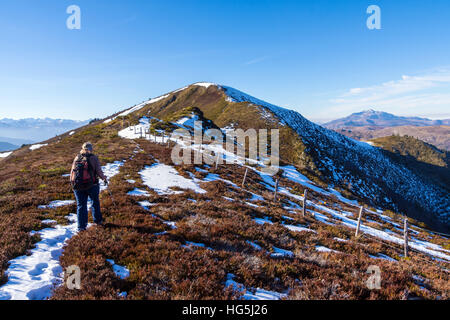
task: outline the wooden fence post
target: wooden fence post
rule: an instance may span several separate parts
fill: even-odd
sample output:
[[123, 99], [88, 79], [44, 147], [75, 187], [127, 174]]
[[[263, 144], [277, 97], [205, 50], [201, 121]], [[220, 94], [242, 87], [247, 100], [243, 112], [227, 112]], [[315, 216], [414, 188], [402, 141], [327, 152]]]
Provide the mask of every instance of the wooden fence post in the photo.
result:
[[408, 257], [408, 225], [408, 221], [407, 217], [405, 217], [404, 222], [404, 256], [407, 257]]
[[274, 196], [274, 201], [277, 201], [277, 196], [279, 183], [279, 179], [277, 179], [276, 182]]
[[306, 214], [307, 198], [307, 189], [304, 190], [304, 196], [303, 205], [302, 214], [304, 218]]
[[357, 226], [355, 234], [355, 237], [358, 237], [360, 229], [361, 221], [362, 216], [364, 208], [362, 205], [360, 208], [358, 222], [357, 221]]
[[242, 183], [242, 188], [244, 188], [247, 175], [248, 171], [248, 168], [246, 168], [246, 169]]
[[219, 152], [216, 159], [215, 170], [219, 169], [218, 168], [219, 161], [221, 154], [220, 152]]

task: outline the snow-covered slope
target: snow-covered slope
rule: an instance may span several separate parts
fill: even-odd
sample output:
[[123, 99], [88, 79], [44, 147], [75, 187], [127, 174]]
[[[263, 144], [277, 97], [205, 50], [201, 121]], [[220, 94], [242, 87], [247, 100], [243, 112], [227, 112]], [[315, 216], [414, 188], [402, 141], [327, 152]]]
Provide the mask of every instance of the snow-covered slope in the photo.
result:
[[[147, 167], [139, 173], [145, 185], [160, 195], [179, 194], [183, 191], [174, 191], [170, 188], [175, 187], [186, 190], [190, 189], [202, 195], [205, 191], [198, 186], [203, 182], [221, 181], [235, 188], [240, 188], [237, 184], [222, 178], [217, 174], [213, 174], [197, 167], [195, 170], [209, 174], [202, 180], [196, 178], [190, 173], [192, 180], [182, 177], [174, 167], [159, 163]], [[279, 167], [282, 177], [295, 184], [300, 185], [328, 197], [335, 197], [338, 201], [348, 204], [356, 210], [359, 206], [358, 202], [346, 198], [334, 190], [325, 190], [317, 186], [294, 167], [289, 165]], [[314, 214], [314, 218], [327, 224], [343, 226], [356, 229], [357, 220], [350, 218], [352, 213], [339, 211], [313, 201], [308, 201], [308, 205]], [[195, 144], [187, 147], [203, 153], [207, 150], [213, 150], [218, 154], [226, 155], [233, 159], [233, 163], [244, 166], [259, 175], [262, 179], [261, 186], [271, 192], [275, 190], [275, 182], [273, 177], [257, 169], [264, 166], [263, 162], [257, 161], [255, 166], [246, 166], [245, 159], [229, 153], [221, 145], [205, 145], [200, 148]], [[434, 257], [450, 261], [449, 250], [427, 241], [422, 241], [412, 237], [409, 244], [411, 248]], [[386, 230], [380, 230], [381, 222], [370, 221], [378, 227], [372, 227], [363, 225], [360, 230], [364, 233], [384, 241], [402, 245], [404, 241], [399, 234]], [[303, 202], [304, 198], [292, 192], [291, 188], [278, 186], [278, 193], [291, 198], [291, 207], [284, 207], [289, 211], [293, 212], [302, 208], [292, 201]], [[122, 132], [131, 134], [120, 134], [123, 139], [146, 139], [150, 141], [155, 141], [152, 136], [143, 136], [138, 133], [133, 134], [135, 128], [125, 128]], [[257, 194], [252, 193], [252, 198], [245, 202], [250, 207], [258, 208], [259, 206], [250, 201], [265, 201], [264, 197]], [[308, 231], [313, 232], [317, 231], [300, 226], [284, 224], [287, 229], [296, 232]], [[150, 197], [147, 191], [135, 189], [128, 195]], [[262, 225], [266, 224], [273, 224], [269, 218], [254, 218], [255, 223]], [[369, 211], [370, 214], [378, 215], [385, 221], [396, 225], [390, 218], [379, 213]], [[321, 252], [334, 252], [326, 247], [318, 247], [317, 250]], [[276, 254], [288, 255], [293, 254], [278, 248]], [[140, 204], [145, 207], [155, 205], [147, 202]], [[155, 142], [165, 144], [166, 141], [158, 140]], [[147, 118], [143, 118], [140, 123], [146, 123]], [[236, 200], [228, 198], [229, 202]], [[326, 212], [326, 216], [319, 212]], [[172, 142], [178, 142], [174, 138]]]
[[328, 177], [333, 184], [339, 185], [346, 184], [351, 186], [352, 192], [367, 200], [383, 204], [397, 210], [412, 213], [414, 217], [421, 218], [434, 225], [443, 225], [447, 232], [450, 225], [450, 198], [447, 192], [423, 179], [403, 166], [393, 162], [383, 151], [368, 144], [359, 142], [330, 130], [324, 128], [309, 121], [295, 111], [282, 108], [255, 98], [240, 91], [226, 86], [220, 86], [232, 102], [248, 102], [266, 108], [278, 117], [279, 121], [289, 126], [296, 131], [303, 141], [309, 148], [308, 152], [314, 155], [317, 164], [324, 176]]
[[[292, 129], [306, 149], [289, 149], [283, 152], [301, 153], [309, 164], [313, 163], [312, 169], [317, 176], [332, 187], [344, 189], [363, 199], [367, 203], [380, 206], [404, 213], [414, 218], [422, 221], [445, 232], [450, 231], [450, 198], [447, 189], [428, 179], [426, 175], [414, 172], [384, 151], [365, 143], [349, 138], [308, 121], [298, 112], [279, 107], [256, 98], [233, 88], [212, 83], [201, 82], [174, 91], [139, 105], [127, 111], [139, 116], [151, 115], [162, 120], [187, 107], [198, 107], [209, 120], [225, 129], [238, 123], [237, 128], [242, 124], [244, 128], [252, 128], [253, 122], [264, 123], [266, 128], [280, 127]], [[257, 113], [243, 110], [248, 106], [244, 102], [256, 107]]]

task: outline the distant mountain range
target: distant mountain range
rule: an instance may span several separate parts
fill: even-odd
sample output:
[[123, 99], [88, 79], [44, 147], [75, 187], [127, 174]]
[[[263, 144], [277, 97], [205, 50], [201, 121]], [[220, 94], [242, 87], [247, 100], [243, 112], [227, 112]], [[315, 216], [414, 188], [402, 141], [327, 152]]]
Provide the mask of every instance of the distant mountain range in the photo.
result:
[[355, 113], [347, 117], [335, 120], [324, 124], [323, 126], [357, 140], [366, 141], [374, 139], [393, 135], [406, 136], [411, 136], [431, 144], [443, 150], [450, 150], [450, 119], [438, 120], [434, 120], [417, 117], [403, 117], [380, 111], [369, 110], [364, 112]]
[[0, 152], [3, 151], [14, 150], [18, 148], [19, 146], [20, 145], [16, 145], [6, 142], [0, 142]]
[[373, 126], [382, 127], [405, 126], [433, 126], [450, 125], [450, 119], [440, 120], [433, 120], [425, 118], [415, 117], [407, 117], [397, 116], [389, 113], [370, 109], [370, 110], [363, 111], [358, 113], [354, 113], [347, 117], [338, 119], [324, 124], [324, 126], [330, 129], [340, 129], [346, 127], [354, 127]]
[[11, 150], [16, 149], [23, 144], [28, 144], [49, 139], [50, 138], [76, 128], [83, 126], [89, 122], [89, 120], [83, 121], [79, 121], [64, 119], [55, 119], [47, 118], [41, 119], [29, 118], [17, 120], [5, 118], [0, 120], [0, 151]]

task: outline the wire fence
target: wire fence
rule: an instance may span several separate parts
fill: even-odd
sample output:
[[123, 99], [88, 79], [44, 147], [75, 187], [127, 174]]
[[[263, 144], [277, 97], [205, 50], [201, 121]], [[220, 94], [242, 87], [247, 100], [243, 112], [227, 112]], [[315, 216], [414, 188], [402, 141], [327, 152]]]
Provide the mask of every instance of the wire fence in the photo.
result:
[[[392, 249], [397, 252], [400, 256], [404, 254], [402, 245], [398, 244], [395, 246], [374, 236], [368, 235], [361, 232], [361, 235], [369, 240], [378, 242]], [[439, 264], [425, 259], [415, 254], [415, 258], [430, 264], [439, 268], [448, 273], [450, 272], [448, 269], [444, 268]], [[414, 228], [425, 231], [442, 236], [446, 237], [450, 237], [450, 235], [448, 234], [430, 230], [422, 227], [414, 227]], [[143, 138], [151, 137], [150, 131], [143, 130], [138, 131], [134, 128], [135, 132], [139, 134], [143, 135]], [[422, 254], [431, 258], [431, 259], [435, 259], [435, 257], [431, 255], [411, 247], [408, 247], [409, 250]], [[166, 136], [168, 141], [170, 141], [170, 136], [167, 134], [159, 134], [155, 131], [152, 135], [156, 138], [157, 136], [165, 138]], [[216, 163], [219, 159], [206, 154], [204, 156], [208, 157], [211, 163]], [[244, 183], [240, 188], [237, 183], [235, 186], [238, 189], [245, 190]], [[246, 165], [247, 169], [252, 167]], [[371, 214], [375, 212], [370, 211]], [[261, 195], [257, 195], [262, 197], [264, 199]], [[218, 164], [217, 162], [216, 168]], [[165, 141], [162, 142], [165, 143]]]
[[[391, 248], [396, 251], [399, 255], [400, 257], [403, 253], [403, 252], [402, 248], [396, 247], [390, 244], [386, 243], [386, 242], [374, 237], [372, 237], [366, 234], [361, 235], [370, 240], [378, 242]], [[439, 263], [434, 262], [424, 259], [417, 255], [413, 256], [420, 260], [428, 263], [434, 266], [439, 268], [444, 271], [450, 274], [450, 270], [441, 266]], [[432, 259], [436, 258], [435, 257], [431, 255], [418, 250], [414, 248], [409, 247], [409, 251], [410, 250], [423, 255], [428, 256]], [[400, 244], [397, 245], [401, 246]]]

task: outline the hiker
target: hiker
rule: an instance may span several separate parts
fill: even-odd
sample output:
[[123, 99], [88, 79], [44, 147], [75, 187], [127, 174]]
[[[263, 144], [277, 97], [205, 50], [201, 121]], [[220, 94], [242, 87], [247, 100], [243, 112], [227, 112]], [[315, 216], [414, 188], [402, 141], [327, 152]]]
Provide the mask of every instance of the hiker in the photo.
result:
[[80, 152], [75, 158], [72, 167], [70, 178], [76, 199], [77, 205], [77, 210], [78, 230], [81, 231], [86, 230], [88, 219], [88, 198], [90, 198], [92, 202], [92, 212], [94, 223], [97, 225], [102, 225], [103, 221], [100, 206], [99, 195], [100, 191], [99, 178], [103, 180], [107, 185], [108, 181], [101, 168], [100, 162], [97, 156], [93, 154], [93, 145], [89, 142], [84, 143]]

